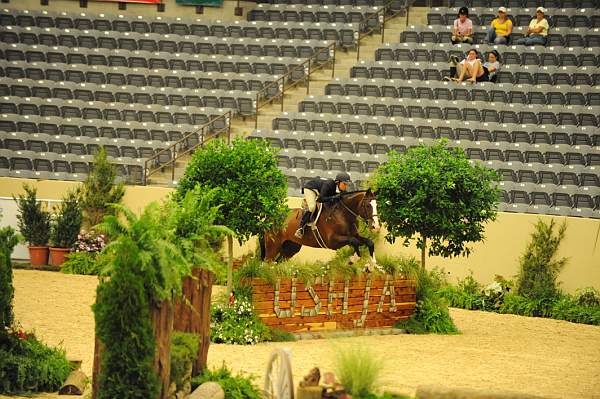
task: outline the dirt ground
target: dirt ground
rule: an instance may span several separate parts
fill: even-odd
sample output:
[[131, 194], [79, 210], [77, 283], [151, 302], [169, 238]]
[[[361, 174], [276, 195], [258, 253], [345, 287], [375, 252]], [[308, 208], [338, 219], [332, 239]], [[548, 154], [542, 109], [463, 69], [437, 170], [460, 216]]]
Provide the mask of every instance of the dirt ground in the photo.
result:
[[[382, 359], [383, 371], [380, 385], [382, 389], [412, 395], [420, 384], [433, 384], [502, 390], [542, 395], [551, 398], [600, 398], [600, 327], [575, 324], [561, 321], [452, 309], [451, 313], [462, 334], [454, 336], [417, 335], [376, 336], [305, 341], [286, 343], [265, 343], [253, 346], [212, 345], [209, 351], [209, 366], [218, 367], [224, 362], [234, 370], [254, 374], [261, 386], [269, 354], [276, 348], [286, 347], [292, 350], [292, 366], [296, 383], [315, 365], [325, 371], [333, 369], [334, 350], [351, 350], [358, 347], [368, 347], [374, 354]], [[86, 374], [91, 375], [93, 351], [94, 323], [90, 307], [95, 300], [96, 277], [64, 275], [60, 273], [19, 270], [14, 271], [16, 317], [26, 330], [35, 330], [37, 335], [52, 345], [63, 344], [69, 358], [83, 360], [82, 369]], [[43, 394], [36, 398], [59, 398], [53, 394]]]

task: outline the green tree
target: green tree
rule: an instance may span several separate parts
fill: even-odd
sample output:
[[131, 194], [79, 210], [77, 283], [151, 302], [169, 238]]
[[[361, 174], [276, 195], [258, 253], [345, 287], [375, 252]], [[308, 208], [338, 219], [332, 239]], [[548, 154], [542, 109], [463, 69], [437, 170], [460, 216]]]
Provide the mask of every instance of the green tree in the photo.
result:
[[171, 220], [170, 207], [162, 207], [157, 203], [150, 203], [139, 217], [123, 206], [112, 205], [116, 214], [104, 216], [104, 222], [96, 226], [112, 240], [101, 254], [104, 265], [103, 275], [111, 278], [102, 280], [97, 289], [97, 300], [94, 306], [97, 336], [105, 345], [99, 379], [100, 384], [99, 399], [113, 398], [144, 399], [156, 397], [159, 389], [157, 376], [153, 369], [156, 342], [150, 320], [150, 307], [181, 294], [182, 278], [190, 273], [189, 265], [177, 245]]
[[558, 297], [560, 292], [556, 281], [560, 272], [567, 263], [567, 258], [556, 258], [560, 243], [564, 237], [567, 227], [566, 223], [561, 224], [557, 232], [555, 232], [556, 222], [552, 219], [548, 225], [541, 220], [538, 220], [535, 226], [535, 231], [532, 233], [531, 240], [520, 260], [520, 269], [516, 283], [516, 293], [531, 300], [551, 301]]
[[388, 231], [386, 238], [391, 243], [399, 236], [405, 237], [403, 245], [408, 245], [418, 233], [416, 244], [421, 251], [421, 265], [425, 266], [426, 249], [429, 243], [429, 256], [436, 255], [447, 257], [470, 254], [469, 243], [483, 240], [484, 223], [495, 219], [496, 213], [497, 191], [493, 184], [498, 179], [497, 173], [476, 163], [472, 165], [462, 150], [448, 148], [445, 140], [431, 146], [421, 146], [409, 149], [405, 154], [390, 152], [387, 162], [379, 168], [374, 179], [374, 185], [378, 199], [378, 212]]
[[17, 216], [18, 226], [21, 233], [30, 246], [47, 246], [49, 239], [51, 218], [49, 213], [42, 207], [42, 203], [37, 200], [37, 189], [24, 183], [25, 195], [19, 195], [16, 199], [13, 195], [13, 198], [16, 202], [19, 213]]
[[63, 248], [71, 248], [75, 243], [81, 228], [83, 217], [80, 202], [80, 196], [78, 191], [74, 190], [67, 193], [60, 204], [56, 207], [56, 211], [51, 229], [51, 241], [53, 246]]
[[[233, 141], [231, 147], [221, 140], [213, 140], [206, 147], [195, 152], [178, 187], [177, 197], [182, 198], [185, 193], [199, 185], [204, 190], [217, 189], [214, 200], [219, 206], [219, 214], [215, 221], [217, 224], [229, 227], [234, 233], [240, 243], [247, 241], [252, 235], [260, 234], [282, 223], [289, 211], [286, 204], [287, 188], [285, 176], [277, 167], [276, 157], [266, 141], [246, 140], [238, 138]], [[229, 265], [228, 276], [228, 289], [231, 290], [233, 246], [232, 237], [228, 236]]]
[[14, 318], [12, 302], [14, 293], [13, 282], [12, 284], [13, 276], [11, 260], [10, 256], [14, 248], [19, 243], [19, 238], [12, 227], [8, 226], [0, 228], [0, 348], [5, 340], [7, 331], [13, 324]]
[[113, 209], [108, 204], [116, 204], [120, 203], [124, 195], [124, 183], [115, 184], [116, 172], [116, 168], [108, 161], [105, 149], [102, 146], [94, 158], [93, 167], [83, 184], [82, 191], [82, 207], [84, 215], [84, 222], [88, 228], [90, 228], [101, 222], [104, 215], [113, 213]]

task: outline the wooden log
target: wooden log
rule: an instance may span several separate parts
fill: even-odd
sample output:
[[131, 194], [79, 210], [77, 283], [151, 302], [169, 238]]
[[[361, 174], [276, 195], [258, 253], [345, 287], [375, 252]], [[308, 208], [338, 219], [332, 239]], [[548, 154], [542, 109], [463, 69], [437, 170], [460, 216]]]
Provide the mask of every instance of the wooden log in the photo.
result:
[[92, 383], [92, 399], [97, 399], [98, 394], [99, 390], [99, 377], [101, 370], [101, 359], [102, 353], [104, 349], [104, 346], [100, 340], [99, 340], [96, 335], [95, 339], [94, 352], [93, 364]]
[[544, 397], [534, 395], [511, 392], [506, 392], [464, 388], [452, 388], [435, 385], [426, 385], [417, 387], [416, 399], [544, 399]]
[[314, 386], [300, 387], [300, 385], [297, 389], [297, 399], [321, 399], [322, 397], [323, 391], [323, 387], [319, 386]]
[[70, 373], [63, 385], [59, 390], [58, 395], [82, 395], [87, 385], [88, 381], [87, 376], [80, 370], [75, 370]]
[[192, 333], [199, 335], [199, 350], [198, 355], [193, 365], [193, 375], [199, 374], [206, 366], [207, 362], [208, 350], [210, 343], [210, 310], [212, 287], [215, 279], [215, 275], [206, 269], [196, 268], [192, 270], [192, 276], [185, 278], [183, 288], [183, 298], [175, 304], [174, 329], [177, 331]]
[[158, 377], [160, 385], [160, 392], [158, 398], [162, 399], [166, 399], [168, 396], [170, 381], [170, 360], [171, 337], [173, 328], [174, 308], [170, 301], [164, 301], [160, 304], [151, 306], [151, 321], [156, 341], [156, 347], [154, 363], [154, 369]]

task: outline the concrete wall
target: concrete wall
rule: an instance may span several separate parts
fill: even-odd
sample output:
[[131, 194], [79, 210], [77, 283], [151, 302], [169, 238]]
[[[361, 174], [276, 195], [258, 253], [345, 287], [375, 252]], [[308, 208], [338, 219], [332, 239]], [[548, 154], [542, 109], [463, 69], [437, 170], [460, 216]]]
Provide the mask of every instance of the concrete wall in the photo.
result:
[[[439, 257], [427, 258], [428, 267], [441, 266], [448, 272], [451, 279], [462, 278], [472, 270], [476, 279], [484, 283], [490, 283], [496, 274], [510, 278], [518, 272], [519, 259], [529, 241], [535, 222], [540, 218], [545, 221], [550, 221], [553, 217], [523, 214], [500, 213], [496, 221], [488, 224], [485, 234], [486, 238], [484, 242], [473, 245], [473, 254], [467, 258], [444, 259]], [[560, 223], [566, 221], [568, 225], [566, 236], [560, 250], [560, 255], [569, 258], [568, 263], [561, 275], [562, 286], [566, 291], [573, 292], [579, 288], [590, 286], [600, 289], [600, 220], [565, 217], [554, 217]], [[78, 184], [69, 182], [42, 181], [8, 178], [0, 178], [0, 198], [6, 199], [2, 203], [4, 216], [0, 225], [16, 225], [15, 208], [8, 205], [13, 194], [22, 193], [22, 184], [26, 182], [38, 188], [38, 198], [49, 200], [59, 200], [68, 189]], [[168, 188], [136, 186], [127, 186], [124, 204], [137, 212], [150, 202], [162, 200], [173, 190]], [[413, 246], [403, 247], [400, 241], [392, 246], [381, 238], [376, 244], [376, 254], [383, 254], [413, 256], [419, 258], [421, 252]], [[310, 261], [316, 259], [329, 259], [334, 251], [304, 247], [297, 256], [301, 261]], [[240, 247], [236, 245], [235, 250], [236, 256], [252, 251], [257, 247], [255, 239]], [[289, 198], [289, 207], [298, 207], [300, 202], [300, 198]]]
[[204, 14], [196, 14], [196, 8], [192, 6], [177, 5], [175, 0], [163, 0], [165, 7], [165, 12], [157, 12], [157, 5], [153, 4], [141, 4], [127, 3], [127, 10], [119, 10], [117, 1], [115, 3], [89, 0], [87, 8], [80, 8], [78, 0], [49, 0], [49, 6], [40, 6], [40, 0], [10, 0], [9, 3], [0, 4], [0, 8], [28, 9], [33, 10], [46, 10], [54, 12], [63, 11], [72, 13], [77, 12], [87, 12], [96, 14], [100, 13], [130, 15], [177, 17], [189, 19], [201, 18], [207, 20], [216, 20], [231, 21], [245, 19], [245, 13], [250, 9], [256, 7], [256, 3], [240, 1], [240, 5], [243, 9], [244, 13], [244, 17], [238, 17], [234, 16], [234, 8], [237, 2], [230, 0], [225, 0], [222, 7], [204, 7]]

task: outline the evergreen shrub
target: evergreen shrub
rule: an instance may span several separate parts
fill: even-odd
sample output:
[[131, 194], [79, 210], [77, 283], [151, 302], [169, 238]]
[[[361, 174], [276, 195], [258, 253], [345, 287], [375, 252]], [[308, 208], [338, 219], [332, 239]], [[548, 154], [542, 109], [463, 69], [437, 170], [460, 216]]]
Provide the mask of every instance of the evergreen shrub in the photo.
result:
[[185, 381], [186, 374], [189, 372], [191, 378], [191, 372], [193, 363], [197, 357], [200, 340], [199, 336], [195, 334], [173, 331], [171, 338], [171, 349], [170, 354], [171, 358], [170, 381], [175, 383], [178, 391], [182, 388]]
[[37, 189], [26, 184], [23, 187], [26, 195], [18, 195], [18, 198], [13, 197], [17, 204], [18, 212], [17, 218], [19, 230], [27, 243], [31, 246], [46, 246], [49, 240], [51, 216], [43, 207], [41, 202], [37, 201]]

